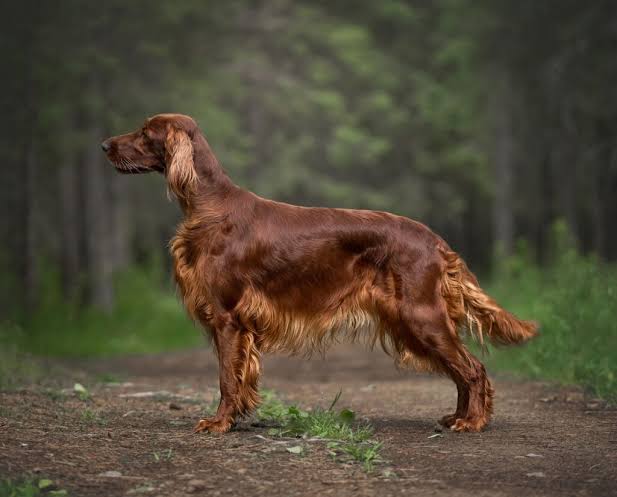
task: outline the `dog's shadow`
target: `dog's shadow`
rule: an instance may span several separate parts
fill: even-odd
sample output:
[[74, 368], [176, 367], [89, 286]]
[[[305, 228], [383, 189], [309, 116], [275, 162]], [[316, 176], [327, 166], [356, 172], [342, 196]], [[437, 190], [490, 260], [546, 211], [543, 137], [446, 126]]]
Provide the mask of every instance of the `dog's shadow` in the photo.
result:
[[[450, 436], [455, 436], [466, 435], [455, 432], [439, 424], [439, 417], [432, 418], [428, 417], [415, 417], [411, 416], [406, 418], [382, 416], [383, 417], [371, 417], [367, 419], [374, 429], [376, 435], [394, 433], [423, 434], [427, 438], [435, 435]], [[480, 432], [484, 435], [489, 435], [495, 433], [507, 433], [514, 427], [509, 420], [498, 420], [492, 421]]]
[[434, 420], [425, 418], [415, 417], [402, 418], [396, 417], [370, 417], [369, 421], [376, 433], [398, 432], [417, 433], [436, 433], [436, 430], [439, 426], [436, 419]]

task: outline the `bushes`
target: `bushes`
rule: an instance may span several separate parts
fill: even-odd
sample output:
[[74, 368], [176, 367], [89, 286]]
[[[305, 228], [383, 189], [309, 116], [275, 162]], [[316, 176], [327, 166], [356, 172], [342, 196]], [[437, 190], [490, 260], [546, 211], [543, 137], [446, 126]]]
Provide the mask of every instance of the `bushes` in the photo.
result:
[[563, 383], [578, 383], [590, 388], [595, 394], [617, 401], [617, 268], [600, 262], [594, 256], [582, 256], [574, 249], [562, 224], [557, 224], [554, 229], [553, 255], [549, 266], [541, 269], [530, 261], [523, 246], [517, 255], [501, 263], [492, 284], [487, 289], [504, 307], [524, 318], [536, 319], [540, 324], [540, 336], [525, 346], [517, 349], [496, 349], [487, 363], [494, 368], [512, 370], [532, 377], [553, 379]]
[[203, 342], [199, 329], [188, 319], [180, 302], [171, 289], [164, 288], [161, 282], [163, 278], [159, 271], [141, 268], [131, 270], [119, 275], [117, 282], [117, 302], [113, 312], [108, 314], [88, 308], [83, 309], [62, 300], [54, 278], [50, 276], [41, 309], [31, 319], [26, 329], [17, 334], [11, 332], [22, 350], [36, 354], [50, 356], [98, 356], [118, 354], [159, 352], [198, 345]]

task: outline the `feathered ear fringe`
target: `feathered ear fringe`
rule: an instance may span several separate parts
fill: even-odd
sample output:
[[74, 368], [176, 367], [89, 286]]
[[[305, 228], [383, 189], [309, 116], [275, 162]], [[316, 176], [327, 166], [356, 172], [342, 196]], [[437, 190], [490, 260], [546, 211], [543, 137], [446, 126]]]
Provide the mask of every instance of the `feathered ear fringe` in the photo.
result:
[[188, 134], [182, 130], [170, 127], [167, 134], [166, 141], [166, 159], [167, 167], [166, 174], [168, 185], [168, 193], [172, 191], [179, 200], [186, 200], [193, 193], [199, 180], [194, 166], [192, 141]]

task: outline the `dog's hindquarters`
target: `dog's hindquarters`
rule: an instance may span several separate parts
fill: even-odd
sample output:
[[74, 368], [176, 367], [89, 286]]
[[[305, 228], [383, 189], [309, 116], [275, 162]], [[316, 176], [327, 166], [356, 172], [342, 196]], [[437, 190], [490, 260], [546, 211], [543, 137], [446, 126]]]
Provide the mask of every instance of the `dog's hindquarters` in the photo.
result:
[[[460, 332], [465, 329], [482, 343], [485, 335], [494, 343], [503, 344], [520, 343], [533, 337], [536, 333], [537, 325], [532, 322], [521, 320], [502, 308], [480, 288], [477, 280], [459, 255], [441, 245], [439, 249], [443, 258], [442, 272], [440, 278], [436, 283], [441, 299], [441, 313], [433, 313], [438, 319], [433, 318], [423, 324], [440, 338], [433, 341], [433, 346], [429, 353], [431, 360], [456, 383], [458, 392], [457, 410], [454, 414], [442, 418], [441, 423], [457, 431], [480, 431], [488, 422], [492, 413], [492, 399], [494, 392], [482, 363], [468, 351], [461, 341]], [[441, 322], [441, 335], [437, 334]], [[412, 331], [418, 334], [418, 329]]]
[[457, 431], [480, 431], [488, 422], [492, 413], [492, 399], [494, 392], [482, 363], [468, 351], [462, 340], [461, 332], [466, 330], [482, 343], [485, 337], [498, 344], [509, 344], [520, 343], [533, 337], [537, 327], [535, 323], [521, 320], [502, 308], [480, 288], [477, 280], [459, 255], [448, 248], [444, 241], [438, 240], [435, 250], [421, 268], [410, 266], [400, 276], [404, 282], [403, 299], [397, 299], [397, 317], [389, 322], [389, 335], [402, 365], [419, 366], [423, 369], [444, 373], [457, 384], [458, 400], [456, 412], [441, 419], [443, 424]]

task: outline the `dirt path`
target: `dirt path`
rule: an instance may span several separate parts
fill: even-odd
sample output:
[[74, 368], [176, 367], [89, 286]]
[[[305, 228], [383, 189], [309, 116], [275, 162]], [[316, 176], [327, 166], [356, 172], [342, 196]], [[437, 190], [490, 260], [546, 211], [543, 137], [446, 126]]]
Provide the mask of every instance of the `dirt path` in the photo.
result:
[[[88, 384], [93, 397], [87, 401], [35, 388], [0, 394], [0, 475], [19, 476], [29, 473], [50, 478], [74, 496], [294, 495], [379, 496], [401, 495], [510, 496], [617, 495], [617, 410], [587, 398], [575, 390], [560, 390], [545, 384], [496, 379], [496, 409], [493, 423], [483, 434], [444, 433], [434, 438], [435, 420], [454, 409], [456, 392], [453, 384], [442, 378], [397, 372], [386, 355], [346, 346], [330, 352], [327, 361], [277, 358], [267, 360], [263, 384], [304, 407], [326, 406], [341, 388], [344, 392], [339, 405], [353, 408], [359, 416], [368, 418], [375, 428], [375, 437], [384, 443], [382, 455], [385, 460], [369, 475], [358, 465], [333, 461], [320, 442], [300, 442], [306, 447], [302, 456], [288, 453], [289, 442], [270, 438], [266, 429], [244, 423], [227, 435], [191, 435], [191, 429], [203, 407], [217, 396], [216, 360], [206, 350], [151, 357], [100, 361], [82, 365], [88, 372], [87, 377], [73, 376], [67, 385], [79, 378]], [[123, 384], [114, 386], [93, 382], [101, 374], [122, 374]]]

